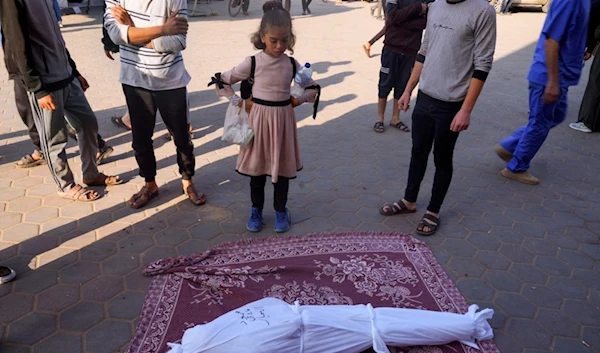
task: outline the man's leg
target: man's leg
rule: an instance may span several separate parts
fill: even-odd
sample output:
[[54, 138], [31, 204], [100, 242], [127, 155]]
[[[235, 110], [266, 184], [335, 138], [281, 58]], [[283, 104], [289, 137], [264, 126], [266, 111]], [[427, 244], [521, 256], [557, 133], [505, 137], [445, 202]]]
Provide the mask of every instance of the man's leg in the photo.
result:
[[401, 55], [397, 55], [396, 66], [394, 69], [396, 78], [394, 85], [394, 107], [390, 124], [403, 131], [408, 132], [411, 130], [400, 120], [400, 110], [398, 106], [398, 102], [404, 92], [411, 75], [414, 66], [415, 58], [413, 57]]
[[250, 0], [243, 0], [242, 3], [242, 10], [245, 15], [249, 14], [248, 13], [248, 11]]
[[51, 93], [54, 97], [56, 108], [54, 111], [45, 110], [40, 107], [34, 94], [28, 92], [28, 95], [37, 130], [40, 137], [41, 146], [52, 176], [58, 188], [59, 192], [68, 192], [75, 184], [74, 178], [68, 164], [65, 149], [68, 140], [67, 133], [66, 122], [64, 118], [64, 104], [68, 88]]
[[379, 75], [378, 94], [378, 122], [380, 128], [375, 127], [375, 131], [379, 132], [383, 132], [383, 126], [387, 102], [387, 99], [394, 85], [395, 77], [395, 68], [397, 61], [397, 55], [394, 53], [383, 49], [381, 57], [381, 66]]
[[43, 155], [40, 142], [40, 137], [36, 127], [31, 106], [29, 100], [26, 87], [22, 80], [19, 78], [14, 79], [14, 86], [15, 102], [19, 116], [20, 116], [23, 122], [27, 127], [29, 136], [34, 146], [34, 151], [31, 155], [30, 163], [27, 164], [28, 156], [23, 157], [23, 159], [17, 163], [17, 166], [21, 167], [38, 165], [43, 162]]
[[[561, 94], [557, 101], [551, 104], [547, 104], [543, 102], [542, 97], [546, 87], [531, 83], [530, 86], [530, 116], [529, 121], [526, 127], [518, 130], [522, 134], [514, 151], [513, 156], [506, 168], [513, 173], [518, 173], [527, 171], [530, 166], [530, 162], [539, 150], [549, 133], [550, 129], [564, 121], [566, 109], [567, 88], [561, 89]], [[504, 141], [500, 144], [504, 147]]]
[[433, 146], [435, 131], [435, 125], [430, 112], [433, 99], [420, 92], [419, 93], [412, 117], [412, 140], [413, 140], [407, 186], [405, 192], [404, 200], [411, 204], [413, 210], [420, 190], [420, 186], [425, 174], [427, 166], [429, 154]]
[[435, 126], [434, 154], [435, 172], [431, 198], [428, 206], [427, 211], [437, 217], [439, 217], [439, 212], [448, 190], [452, 179], [453, 171], [453, 155], [455, 146], [459, 133], [450, 130], [450, 126], [454, 118], [462, 106], [462, 103], [441, 103], [434, 112]]
[[135, 157], [139, 167], [139, 175], [145, 178], [146, 183], [154, 182], [156, 174], [156, 161], [153, 148], [153, 140], [152, 138], [156, 121], [156, 113], [157, 109], [152, 92], [139, 88], [126, 85], [123, 85], [125, 95], [132, 126], [132, 147], [135, 152]]
[[78, 80], [73, 80], [69, 86], [68, 93], [65, 102], [65, 117], [77, 133], [77, 140], [79, 145], [82, 168], [83, 180], [95, 180], [99, 175], [96, 163], [98, 148], [98, 124], [97, 119], [89, 104], [79, 83]]
[[189, 127], [187, 119], [188, 114], [187, 95], [186, 87], [174, 90], [154, 92], [155, 100], [164, 122], [168, 129], [173, 135], [173, 139], [176, 146], [177, 160], [179, 171], [182, 176], [182, 184], [184, 192], [194, 204], [198, 206], [203, 205], [206, 201], [205, 195], [197, 191], [193, 185], [192, 178], [195, 173], [195, 159], [193, 151], [193, 144], [189, 132]]

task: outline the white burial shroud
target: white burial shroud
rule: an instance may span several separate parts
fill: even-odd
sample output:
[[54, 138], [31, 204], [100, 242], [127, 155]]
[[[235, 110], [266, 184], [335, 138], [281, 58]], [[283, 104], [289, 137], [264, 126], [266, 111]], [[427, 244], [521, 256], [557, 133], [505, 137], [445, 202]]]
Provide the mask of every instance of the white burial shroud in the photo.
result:
[[371, 347], [378, 353], [389, 353], [387, 346], [402, 347], [424, 345], [441, 345], [456, 341], [478, 349], [475, 340], [485, 340], [493, 338], [493, 331], [487, 321], [493, 317], [493, 309], [485, 309], [477, 313], [478, 306], [472, 304], [466, 314], [459, 314], [411, 309], [383, 308], [372, 308], [371, 304], [363, 305], [302, 306], [297, 303], [290, 305], [283, 301], [275, 298], [265, 298], [231, 311], [208, 323], [187, 329], [180, 344], [169, 343], [169, 353], [228, 353], [240, 351], [247, 353], [266, 353], [270, 352], [285, 353], [359, 353]]

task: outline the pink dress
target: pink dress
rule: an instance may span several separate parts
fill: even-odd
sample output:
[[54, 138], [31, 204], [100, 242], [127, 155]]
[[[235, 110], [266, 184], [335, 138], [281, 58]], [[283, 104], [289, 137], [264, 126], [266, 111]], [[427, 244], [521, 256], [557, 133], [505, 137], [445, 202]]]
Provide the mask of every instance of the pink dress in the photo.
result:
[[[261, 105], [255, 102], [249, 114], [249, 122], [255, 132], [255, 137], [247, 146], [241, 147], [236, 166], [236, 171], [246, 176], [259, 176], [266, 175], [271, 176], [273, 184], [277, 182], [279, 176], [295, 179], [297, 171], [301, 170], [303, 166], [300, 157], [295, 113], [291, 105], [281, 107]], [[273, 57], [263, 52], [255, 54], [256, 62], [254, 83], [252, 88], [253, 97], [264, 101], [281, 102], [290, 99], [290, 91], [292, 80], [293, 68], [288, 56]], [[249, 78], [251, 70], [251, 58], [247, 57], [243, 62], [221, 76], [222, 81], [231, 85]], [[298, 99], [301, 103], [314, 102], [317, 92], [313, 90], [306, 90], [303, 96]], [[226, 96], [234, 95], [229, 85], [226, 90], [217, 90], [219, 95]], [[296, 60], [296, 67], [301, 67]]]

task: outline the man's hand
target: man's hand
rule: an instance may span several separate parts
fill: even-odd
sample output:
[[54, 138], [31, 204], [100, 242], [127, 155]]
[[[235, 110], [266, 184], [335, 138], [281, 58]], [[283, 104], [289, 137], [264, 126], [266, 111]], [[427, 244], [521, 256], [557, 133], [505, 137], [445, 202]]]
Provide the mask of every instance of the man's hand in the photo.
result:
[[465, 110], [461, 109], [455, 116], [450, 126], [450, 130], [457, 133], [462, 131], [467, 130], [470, 124], [470, 112], [469, 112]]
[[547, 104], [551, 104], [555, 102], [558, 98], [560, 95], [560, 89], [559, 85], [551, 82], [546, 85], [544, 93], [542, 100]]
[[103, 51], [105, 52], [105, 56], [109, 59], [114, 61], [114, 59], [112, 55], [112, 52], [107, 50]]
[[52, 111], [56, 110], [55, 100], [53, 95], [51, 93], [49, 94], [39, 99], [38, 98], [38, 103], [42, 109]]
[[115, 6], [111, 8], [111, 12], [113, 16], [120, 24], [130, 26], [134, 26], [133, 22], [127, 11], [122, 7], [120, 6]]
[[84, 92], [90, 87], [89, 84], [86, 79], [82, 76], [78, 76], [77, 79], [78, 80], [80, 84], [82, 89]]
[[590, 59], [592, 55], [592, 54], [586, 51], [584, 54], [584, 60], [586, 61]]
[[300, 105], [301, 105], [301, 104], [298, 98], [291, 96], [290, 99], [292, 107], [294, 108]]
[[404, 92], [400, 99], [398, 101], [398, 108], [402, 111], [406, 112], [410, 107], [410, 94], [409, 94], [406, 92]]
[[179, 10], [170, 15], [165, 23], [162, 27], [162, 32], [163, 36], [176, 35], [186, 35], [188, 31], [188, 23], [187, 19], [181, 17], [177, 17]]

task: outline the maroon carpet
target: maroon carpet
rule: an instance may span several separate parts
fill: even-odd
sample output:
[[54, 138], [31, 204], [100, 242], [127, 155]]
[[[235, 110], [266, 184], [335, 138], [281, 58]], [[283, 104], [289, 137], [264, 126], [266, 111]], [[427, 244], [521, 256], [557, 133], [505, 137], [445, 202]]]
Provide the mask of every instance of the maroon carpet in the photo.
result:
[[[328, 233], [289, 238], [270, 238], [253, 241], [219, 245], [201, 254], [173, 259], [163, 259], [147, 267], [145, 274], [154, 276], [150, 286], [135, 335], [127, 353], [161, 353], [167, 351], [166, 342], [178, 342], [187, 328], [208, 322], [235, 308], [267, 296], [279, 298], [291, 303], [298, 299], [301, 304], [325, 305], [338, 304], [371, 304], [375, 307], [402, 307], [461, 313], [466, 313], [468, 304], [435, 259], [427, 245], [404, 233], [357, 232], [344, 234]], [[488, 340], [480, 344], [482, 350], [478, 351], [455, 342], [447, 346], [392, 349], [396, 353], [499, 353], [494, 343]]]

